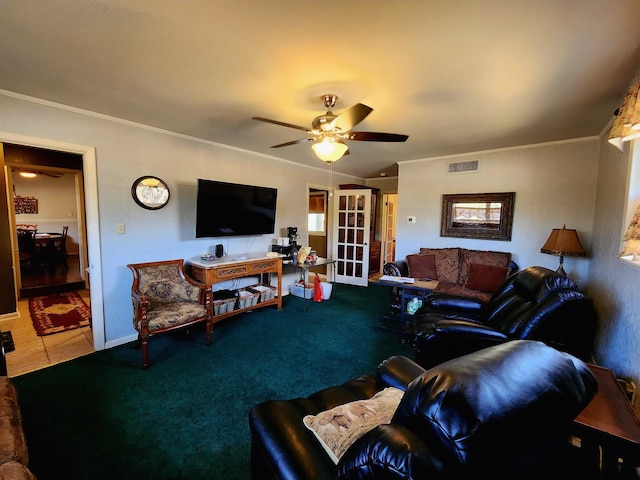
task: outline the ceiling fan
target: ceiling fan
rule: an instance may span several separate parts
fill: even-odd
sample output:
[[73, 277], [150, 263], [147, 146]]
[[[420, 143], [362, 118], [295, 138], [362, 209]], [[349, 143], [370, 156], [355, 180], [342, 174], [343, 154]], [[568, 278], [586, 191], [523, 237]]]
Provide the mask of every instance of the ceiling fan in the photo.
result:
[[353, 127], [364, 120], [373, 110], [366, 105], [359, 103], [351, 107], [338, 115], [333, 114], [332, 110], [335, 106], [338, 96], [334, 94], [326, 94], [320, 97], [328, 111], [324, 114], [314, 118], [311, 125], [311, 129], [301, 126], [261, 117], [251, 117], [256, 120], [305, 131], [310, 135], [309, 137], [272, 146], [271, 148], [279, 148], [309, 141], [314, 142], [312, 148], [318, 157], [322, 160], [329, 163], [336, 161], [344, 155], [349, 154], [345, 140], [387, 142], [403, 142], [409, 139], [407, 135], [388, 133], [352, 131]]

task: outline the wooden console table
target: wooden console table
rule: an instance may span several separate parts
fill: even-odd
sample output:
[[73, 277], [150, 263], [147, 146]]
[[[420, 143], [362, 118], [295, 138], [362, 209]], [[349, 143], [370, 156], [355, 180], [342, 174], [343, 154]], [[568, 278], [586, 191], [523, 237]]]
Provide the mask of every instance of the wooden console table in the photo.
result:
[[260, 302], [250, 307], [235, 309], [233, 311], [213, 316], [214, 323], [243, 312], [276, 304], [278, 310], [282, 310], [282, 259], [278, 257], [267, 257], [265, 253], [260, 254], [231, 256], [210, 261], [195, 257], [188, 261], [192, 277], [201, 282], [212, 286], [218, 283], [245, 277], [258, 276], [262, 282], [263, 276], [275, 273], [277, 277], [277, 294], [273, 299]]

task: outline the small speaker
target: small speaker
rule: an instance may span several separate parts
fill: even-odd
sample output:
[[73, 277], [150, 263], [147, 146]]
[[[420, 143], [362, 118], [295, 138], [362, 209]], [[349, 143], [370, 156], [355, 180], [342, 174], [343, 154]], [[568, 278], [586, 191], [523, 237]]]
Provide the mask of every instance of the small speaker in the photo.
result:
[[215, 254], [217, 258], [221, 258], [222, 257], [224, 253], [222, 244], [217, 244], [215, 248]]

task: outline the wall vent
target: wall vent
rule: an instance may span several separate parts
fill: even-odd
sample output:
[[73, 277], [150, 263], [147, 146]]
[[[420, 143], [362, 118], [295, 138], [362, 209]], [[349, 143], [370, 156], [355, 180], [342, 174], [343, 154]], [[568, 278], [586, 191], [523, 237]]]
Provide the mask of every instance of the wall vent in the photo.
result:
[[461, 173], [467, 173], [474, 172], [478, 171], [479, 167], [479, 160], [473, 160], [469, 161], [457, 162], [448, 162], [448, 168], [447, 172], [450, 174]]

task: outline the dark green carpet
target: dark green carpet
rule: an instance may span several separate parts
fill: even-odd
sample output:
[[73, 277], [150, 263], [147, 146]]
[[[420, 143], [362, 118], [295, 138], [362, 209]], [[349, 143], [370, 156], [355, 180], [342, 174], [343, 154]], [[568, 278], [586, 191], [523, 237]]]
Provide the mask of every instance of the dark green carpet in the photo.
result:
[[389, 287], [371, 286], [367, 288], [335, 285], [331, 299], [321, 303], [308, 302], [308, 312], [302, 313], [302, 299], [286, 296], [282, 312], [271, 307], [240, 315], [217, 325], [212, 347], [205, 346], [203, 330], [156, 337], [150, 340], [150, 369], [141, 369], [141, 352], [131, 344], [100, 352], [13, 379], [19, 393], [30, 456], [30, 467], [39, 480], [56, 479], [249, 479], [250, 441], [247, 412], [254, 404], [267, 399], [306, 396], [322, 388], [337, 384], [364, 373], [374, 373], [378, 362], [392, 355], [401, 354], [414, 358], [410, 346], [401, 344], [394, 335], [373, 330], [389, 307]]

